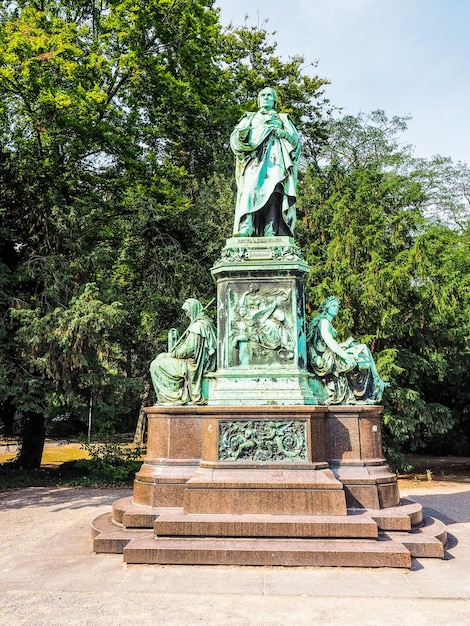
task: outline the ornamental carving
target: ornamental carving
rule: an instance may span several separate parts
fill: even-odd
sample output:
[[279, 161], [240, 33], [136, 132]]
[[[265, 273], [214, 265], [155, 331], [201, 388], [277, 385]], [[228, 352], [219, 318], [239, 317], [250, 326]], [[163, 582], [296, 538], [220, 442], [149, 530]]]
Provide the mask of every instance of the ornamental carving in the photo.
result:
[[290, 246], [278, 247], [272, 250], [272, 258], [276, 260], [301, 261], [304, 261], [302, 253], [299, 247], [294, 245], [288, 245]]
[[219, 421], [219, 450], [218, 457], [220, 461], [307, 461], [307, 425], [305, 421], [297, 420], [272, 421], [250, 420]]
[[232, 263], [236, 263], [249, 260], [249, 257], [247, 249], [242, 247], [238, 247], [236, 248], [226, 248], [222, 250], [221, 254], [221, 258], [215, 263], [215, 267], [216, 267], [224, 262]]
[[249, 248], [240, 246], [225, 248], [222, 250], [220, 259], [214, 265], [215, 268], [225, 263], [240, 263], [259, 260], [294, 261], [305, 261], [300, 248], [294, 244], [290, 244], [286, 246], [264, 247]]

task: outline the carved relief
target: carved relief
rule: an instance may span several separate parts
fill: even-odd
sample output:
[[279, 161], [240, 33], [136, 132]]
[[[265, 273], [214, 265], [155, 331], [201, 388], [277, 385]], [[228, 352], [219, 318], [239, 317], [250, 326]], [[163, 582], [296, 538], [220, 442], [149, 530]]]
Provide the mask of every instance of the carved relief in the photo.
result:
[[221, 253], [221, 257], [218, 261], [214, 266], [215, 268], [223, 262], [234, 263], [250, 260], [247, 249], [242, 247], [238, 247], [236, 248], [227, 248], [223, 249]]
[[221, 257], [215, 262], [214, 267], [218, 267], [225, 263], [239, 263], [248, 262], [254, 260], [298, 261], [304, 261], [301, 250], [296, 244], [290, 244], [285, 246], [265, 247], [259, 247], [254, 248], [241, 246], [224, 248], [221, 253]]
[[229, 339], [231, 343], [231, 365], [239, 365], [244, 366], [275, 363], [279, 364], [292, 362], [295, 354], [295, 347], [291, 308], [291, 290], [277, 287], [263, 288], [253, 284], [239, 296], [235, 293], [231, 294], [233, 298], [231, 326]]
[[237, 420], [235, 421], [219, 421], [219, 461], [280, 461], [284, 460], [299, 461], [308, 461], [307, 450], [307, 426], [304, 420], [275, 421]]
[[280, 260], [299, 261], [297, 260], [303, 261], [304, 259], [301, 251], [299, 247], [295, 245], [288, 245], [290, 246], [278, 247], [272, 250], [272, 258], [276, 260]]

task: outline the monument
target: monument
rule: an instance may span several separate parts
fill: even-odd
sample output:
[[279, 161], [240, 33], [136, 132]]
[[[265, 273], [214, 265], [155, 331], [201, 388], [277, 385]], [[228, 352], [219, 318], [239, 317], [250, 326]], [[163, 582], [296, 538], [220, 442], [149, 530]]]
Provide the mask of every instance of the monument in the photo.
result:
[[276, 112], [277, 92], [267, 87], [258, 94], [258, 112], [245, 114], [232, 133], [230, 143], [236, 159], [237, 198], [233, 236], [229, 238], [212, 270], [217, 289], [217, 330], [197, 299], [189, 299], [183, 304], [191, 323], [180, 339], [170, 330], [168, 351], [157, 356], [150, 367], [157, 403], [148, 409], [148, 452], [135, 480], [132, 496], [115, 502], [111, 515], [100, 516], [93, 524], [95, 552], [122, 552], [126, 563], [389, 566], [411, 567], [411, 556], [444, 556], [445, 525], [423, 516], [421, 505], [400, 499], [396, 478], [382, 455], [380, 400], [387, 384], [379, 377], [370, 348], [350, 338], [339, 343], [332, 323], [340, 304], [333, 295], [324, 301], [307, 329], [304, 287], [309, 268], [294, 240], [297, 169], [300, 156], [300, 135], [287, 115]]

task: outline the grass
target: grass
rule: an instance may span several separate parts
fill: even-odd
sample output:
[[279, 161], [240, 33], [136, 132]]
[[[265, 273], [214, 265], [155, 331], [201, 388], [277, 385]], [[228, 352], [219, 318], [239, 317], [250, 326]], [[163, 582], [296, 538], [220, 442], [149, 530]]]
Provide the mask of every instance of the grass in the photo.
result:
[[129, 444], [105, 443], [87, 444], [58, 442], [56, 446], [51, 442], [47, 442], [43, 453], [41, 466], [40, 470], [23, 470], [16, 467], [12, 462], [16, 458], [16, 453], [0, 453], [0, 484], [2, 490], [41, 486], [84, 486], [91, 487], [120, 486], [131, 487], [136, 473], [140, 467], [146, 451]]
[[[44, 448], [41, 464], [43, 466], [54, 466], [59, 465], [65, 462], [90, 458], [89, 453], [84, 449], [80, 443], [59, 443], [55, 445], [46, 445]], [[0, 456], [0, 464], [16, 459], [16, 453], [2, 453]], [[6, 445], [5, 443], [1, 443], [2, 447]]]
[[[39, 486], [121, 486], [132, 487], [135, 473], [141, 465], [144, 455], [143, 451], [135, 448], [132, 444], [118, 444], [96, 443], [86, 450], [81, 443], [46, 441], [40, 470], [30, 471], [17, 469], [10, 463], [16, 456], [15, 452], [7, 453], [3, 452], [8, 442], [0, 442], [0, 490]], [[470, 482], [470, 457], [433, 457], [414, 455], [407, 455], [406, 460], [413, 468], [412, 472], [398, 475], [399, 486], [431, 486], [437, 482]]]

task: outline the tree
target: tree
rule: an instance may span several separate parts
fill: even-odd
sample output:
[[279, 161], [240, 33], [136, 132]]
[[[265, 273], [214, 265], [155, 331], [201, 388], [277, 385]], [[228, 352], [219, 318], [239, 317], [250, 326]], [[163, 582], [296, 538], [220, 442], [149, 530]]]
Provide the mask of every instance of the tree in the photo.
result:
[[[123, 306], [126, 292], [120, 271], [124, 241], [128, 240], [129, 224], [134, 218], [156, 237], [148, 242], [149, 252], [155, 242], [172, 238], [164, 222], [189, 207], [190, 170], [175, 159], [183, 125], [195, 127], [202, 119], [215, 71], [214, 53], [219, 30], [216, 11], [211, 9], [212, 2], [169, 1], [125, 2], [46, 2], [12, 2], [2, 9], [0, 32], [0, 129], [4, 167], [0, 181], [2, 278], [0, 285], [4, 305], [1, 360], [4, 394], [15, 407], [25, 410], [31, 428], [24, 432], [21, 464], [38, 466], [46, 416], [54, 411], [84, 408], [84, 395], [110, 389], [108, 401], [117, 404], [116, 390], [132, 375], [130, 347], [122, 338], [116, 343], [116, 324], [123, 333], [131, 315]], [[75, 326], [77, 337], [69, 336], [66, 328], [86, 319], [86, 326]], [[158, 271], [164, 273], [167, 254], [161, 256]]]
[[[285, 111], [301, 103], [302, 123], [321, 125], [322, 110], [327, 106], [320, 97], [325, 80], [304, 76], [300, 57], [283, 64], [275, 55], [275, 46], [266, 45], [267, 32], [243, 28], [222, 32], [212, 0], [109, 0], [99, 4], [90, 0], [23, 0], [2, 6], [0, 14], [0, 132], [2, 142], [0, 182], [0, 298], [3, 303], [0, 360], [2, 392], [10, 405], [28, 411], [29, 430], [24, 433], [22, 463], [38, 466], [45, 417], [71, 410], [84, 416], [92, 403], [99, 415], [98, 429], [122, 428], [136, 417], [149, 362], [166, 341], [166, 329], [175, 324], [175, 312], [188, 294], [209, 301], [214, 290], [209, 270], [217, 254], [214, 231], [220, 240], [230, 232], [230, 220], [219, 207], [216, 218], [211, 203], [233, 188], [233, 158], [227, 148], [228, 135], [246, 105], [247, 93], [254, 104], [258, 87], [276, 81]], [[73, 324], [80, 341], [67, 332], [64, 324]], [[82, 316], [88, 326], [76, 326]]]
[[395, 118], [389, 120], [382, 111], [369, 116], [347, 117], [332, 124], [330, 142], [317, 161], [307, 171], [303, 181], [299, 204], [302, 217], [299, 237], [312, 267], [307, 294], [309, 310], [314, 310], [325, 296], [333, 294], [341, 298], [343, 310], [337, 327], [346, 335], [352, 334], [372, 347], [380, 374], [392, 384], [384, 396], [386, 433], [389, 452], [393, 459], [405, 444], [413, 449], [424, 444], [433, 436], [449, 431], [455, 423], [457, 390], [461, 383], [461, 364], [469, 362], [465, 352], [465, 339], [469, 332], [468, 265], [469, 255], [460, 233], [442, 224], [436, 227], [426, 216], [428, 206], [438, 197], [429, 193], [429, 172], [423, 172], [423, 161], [413, 161], [408, 148], [401, 148], [396, 135], [404, 129], [406, 120]]

